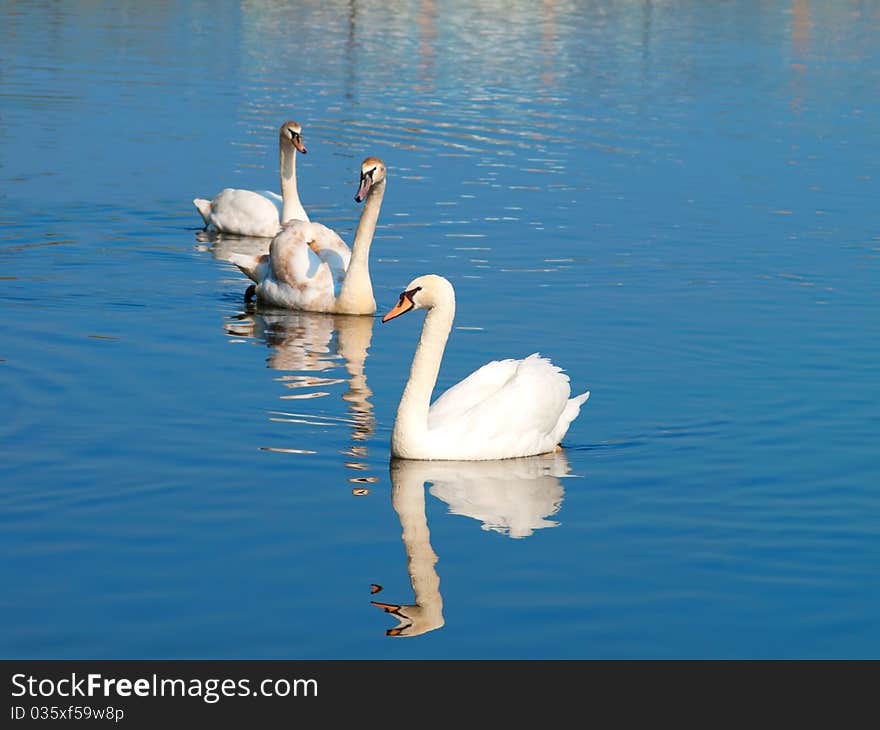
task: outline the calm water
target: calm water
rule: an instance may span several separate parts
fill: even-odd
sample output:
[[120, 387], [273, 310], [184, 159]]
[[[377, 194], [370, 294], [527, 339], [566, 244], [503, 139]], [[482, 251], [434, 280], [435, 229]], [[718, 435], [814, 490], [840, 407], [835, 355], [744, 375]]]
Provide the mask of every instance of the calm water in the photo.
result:
[[[0, 656], [8, 658], [479, 658], [880, 657], [880, 508], [878, 450], [880, 91], [880, 5], [862, 2], [523, 2], [351, 2], [0, 3], [0, 552]], [[244, 308], [246, 280], [223, 256], [254, 241], [204, 240], [191, 199], [231, 186], [277, 190], [277, 127], [288, 117], [301, 121], [309, 154], [298, 158], [299, 195], [311, 216], [351, 239], [360, 209], [353, 201], [361, 158], [379, 154], [389, 166], [389, 182], [370, 264], [381, 312], [416, 274], [441, 273], [457, 287], [458, 315], [437, 386], [447, 387], [490, 359], [543, 352], [568, 371], [574, 388], [593, 392], [557, 457], [470, 465], [389, 463], [389, 433], [422, 321], [419, 314], [393, 322]], [[408, 606], [399, 638], [385, 634], [401, 622], [370, 602]]]

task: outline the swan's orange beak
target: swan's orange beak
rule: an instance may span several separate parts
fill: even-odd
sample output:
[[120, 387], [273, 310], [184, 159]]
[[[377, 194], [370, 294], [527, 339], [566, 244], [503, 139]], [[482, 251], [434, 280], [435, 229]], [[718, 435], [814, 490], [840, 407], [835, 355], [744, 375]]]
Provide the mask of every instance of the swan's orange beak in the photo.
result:
[[382, 321], [384, 323], [401, 315], [409, 311], [414, 307], [414, 303], [411, 298], [411, 292], [403, 292], [400, 296], [398, 303], [389, 311], [383, 316]]
[[301, 136], [297, 135], [292, 140], [293, 144], [298, 151], [303, 154], [307, 154], [307, 149], [303, 144]]

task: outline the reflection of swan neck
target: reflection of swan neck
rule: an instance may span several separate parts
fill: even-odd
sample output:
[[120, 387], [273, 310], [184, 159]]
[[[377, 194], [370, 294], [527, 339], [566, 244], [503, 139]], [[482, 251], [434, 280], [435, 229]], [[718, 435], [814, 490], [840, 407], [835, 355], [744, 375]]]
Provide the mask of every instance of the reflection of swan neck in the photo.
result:
[[431, 545], [425, 507], [425, 494], [424, 483], [417, 473], [406, 479], [404, 470], [398, 470], [392, 463], [392, 504], [399, 517], [403, 529], [402, 536], [408, 560], [408, 569], [415, 600], [414, 605], [399, 607], [396, 613], [401, 622], [410, 621], [409, 625], [401, 628], [399, 636], [413, 636], [442, 627], [445, 622], [442, 612], [443, 602], [439, 587], [440, 579], [435, 569], [438, 558]]
[[344, 359], [346, 369], [350, 376], [349, 390], [342, 398], [351, 405], [351, 409], [354, 415], [355, 425], [353, 436], [355, 440], [363, 440], [373, 432], [372, 404], [368, 400], [372, 393], [368, 387], [364, 370], [365, 362], [371, 341], [374, 319], [370, 317], [339, 315], [336, 319], [338, 335], [338, 352]]
[[335, 324], [338, 334], [338, 351], [345, 361], [345, 366], [350, 375], [359, 375], [363, 373], [366, 357], [371, 343], [374, 321], [372, 317], [340, 315], [335, 318]]
[[352, 246], [350, 261], [339, 296], [336, 301], [336, 310], [340, 312], [362, 312], [370, 307], [375, 311], [375, 303], [368, 265], [370, 248], [372, 243], [386, 186], [386, 180], [381, 180], [370, 188], [360, 218]]
[[298, 194], [296, 175], [296, 151], [293, 145], [282, 138], [280, 142], [280, 170], [282, 201], [282, 207], [281, 222], [284, 223], [290, 220], [309, 220], [300, 201]]
[[395, 455], [405, 456], [412, 447], [424, 442], [427, 437], [429, 411], [431, 395], [436, 384], [445, 348], [455, 315], [455, 299], [450, 290], [449, 296], [441, 299], [429, 309], [424, 321], [418, 345], [412, 363], [409, 377], [399, 404], [392, 435], [392, 450]]
[[366, 377], [362, 375], [355, 375], [350, 378], [350, 389], [343, 395], [343, 399], [351, 404], [350, 409], [354, 426], [352, 430], [352, 438], [356, 441], [363, 441], [373, 434], [375, 427], [375, 419], [372, 413], [373, 408], [368, 398], [373, 394], [366, 384]]
[[399, 516], [403, 530], [402, 536], [408, 558], [408, 570], [414, 591], [416, 603], [432, 616], [438, 616], [442, 619], [442, 597], [439, 590], [440, 579], [434, 567], [439, 560], [430, 543], [430, 533], [427, 523], [425, 508], [425, 489], [421, 484], [416, 488], [394, 486], [392, 493], [392, 502]]

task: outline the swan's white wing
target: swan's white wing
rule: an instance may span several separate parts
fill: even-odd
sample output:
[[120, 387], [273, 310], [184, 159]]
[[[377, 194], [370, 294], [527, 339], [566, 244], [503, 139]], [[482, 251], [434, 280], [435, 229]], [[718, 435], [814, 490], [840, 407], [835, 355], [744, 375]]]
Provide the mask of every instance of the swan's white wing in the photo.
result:
[[336, 283], [340, 288], [345, 277], [351, 258], [351, 253], [350, 249], [335, 231], [321, 224], [313, 224], [309, 246], [319, 259], [328, 265], [333, 274]]
[[[570, 392], [569, 377], [548, 360], [535, 353], [527, 358], [513, 362], [514, 370], [504, 382], [498, 382], [499, 368], [493, 368], [461, 391], [461, 396], [452, 395], [437, 413], [432, 406], [429, 412], [429, 434], [440, 445], [452, 447], [465, 458], [500, 458], [548, 451], [555, 446], [560, 418], [567, 408]], [[478, 397], [481, 389], [484, 397]]]
[[514, 430], [517, 424], [548, 432], [554, 427], [564, 409], [570, 393], [569, 378], [556, 366], [536, 353], [524, 359], [496, 361], [487, 364], [448, 390], [436, 400], [429, 410], [429, 429], [452, 419], [464, 419], [475, 425], [490, 426], [505, 430]]
[[227, 188], [217, 195], [210, 204], [209, 226], [217, 231], [247, 236], [272, 237], [279, 231], [279, 214], [273, 202], [263, 195], [249, 190]]
[[484, 401], [506, 385], [515, 374], [521, 360], [505, 359], [505, 360], [489, 362], [441, 394], [432, 404], [429, 411], [429, 428], [446, 419], [454, 417], [469, 410]]
[[315, 229], [324, 227], [318, 224], [292, 220], [272, 239], [265, 277], [258, 284], [257, 295], [262, 299], [278, 306], [311, 311], [331, 311], [335, 300], [335, 281], [330, 267], [317, 256], [310, 246], [315, 237]]
[[282, 196], [272, 191], [266, 190], [256, 191], [271, 201], [276, 207], [276, 208], [280, 220], [283, 208], [283, 200]]

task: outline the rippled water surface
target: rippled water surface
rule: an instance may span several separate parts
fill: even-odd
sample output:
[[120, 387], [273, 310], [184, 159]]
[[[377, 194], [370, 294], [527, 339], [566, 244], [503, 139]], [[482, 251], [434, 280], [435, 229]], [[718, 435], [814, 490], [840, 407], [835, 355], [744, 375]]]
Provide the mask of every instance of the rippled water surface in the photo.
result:
[[[0, 655], [9, 658], [479, 658], [880, 657], [880, 497], [878, 493], [878, 182], [880, 178], [880, 9], [862, 2], [361, 2], [0, 3], [0, 551]], [[382, 325], [378, 318], [305, 314], [244, 306], [245, 278], [225, 258], [264, 241], [204, 236], [192, 200], [229, 186], [278, 190], [277, 128], [290, 117], [301, 123], [308, 154], [297, 159], [300, 197], [309, 214], [350, 241], [361, 210], [353, 200], [362, 158], [378, 154], [388, 165], [389, 181], [369, 264], [381, 314], [415, 275], [439, 272], [455, 284], [459, 309], [437, 388], [445, 388], [489, 360], [541, 351], [567, 370], [575, 389], [593, 392], [557, 455], [482, 464], [390, 462], [389, 436], [422, 321], [419, 313]]]

